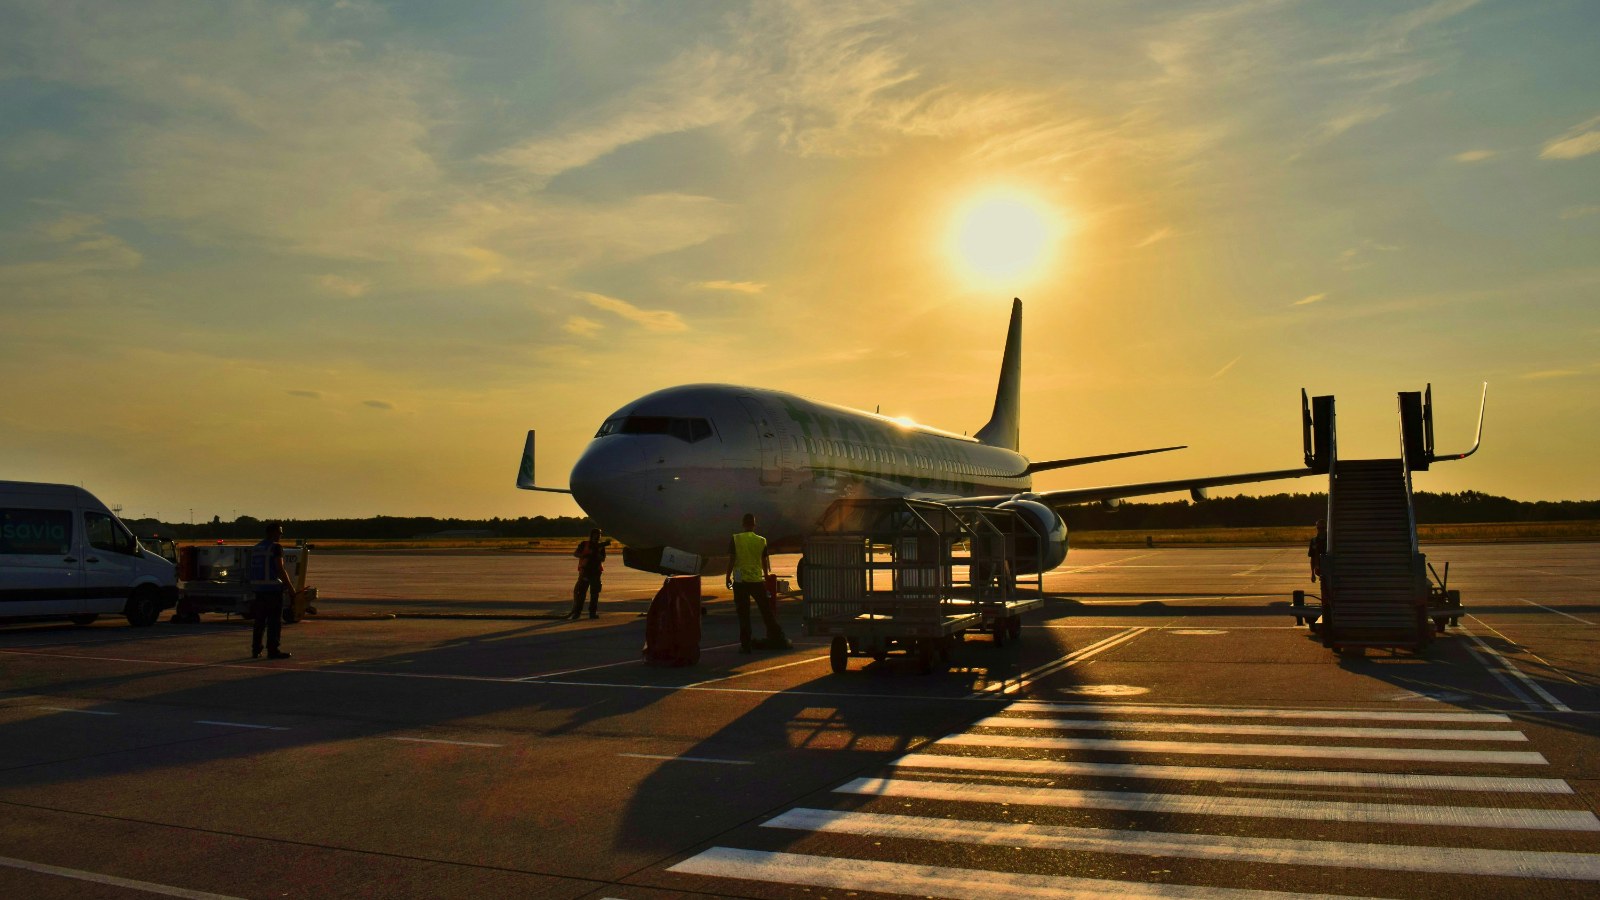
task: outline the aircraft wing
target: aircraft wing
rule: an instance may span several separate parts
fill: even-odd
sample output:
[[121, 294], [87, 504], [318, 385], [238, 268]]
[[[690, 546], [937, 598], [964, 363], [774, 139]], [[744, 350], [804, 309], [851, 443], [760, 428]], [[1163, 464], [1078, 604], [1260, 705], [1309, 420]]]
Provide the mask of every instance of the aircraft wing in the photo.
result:
[[[1292, 469], [1202, 477], [1155, 482], [1032, 492], [1038, 500], [1052, 507], [1113, 500], [1181, 491], [1200, 492], [1206, 488], [1293, 478], [1322, 474], [1308, 467]], [[1011, 499], [1013, 495], [965, 498], [957, 502], [963, 505], [993, 505]]]

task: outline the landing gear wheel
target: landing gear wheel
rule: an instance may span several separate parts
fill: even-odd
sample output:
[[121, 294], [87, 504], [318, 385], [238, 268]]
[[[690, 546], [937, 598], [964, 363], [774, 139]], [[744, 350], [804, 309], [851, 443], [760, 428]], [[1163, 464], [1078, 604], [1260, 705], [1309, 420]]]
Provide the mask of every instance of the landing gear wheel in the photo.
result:
[[807, 563], [803, 556], [796, 562], [795, 577], [795, 583], [796, 587], [799, 591], [804, 592], [807, 578]]
[[848, 647], [845, 637], [836, 635], [832, 639], [830, 646], [830, 662], [832, 673], [839, 674], [845, 672], [848, 666]]

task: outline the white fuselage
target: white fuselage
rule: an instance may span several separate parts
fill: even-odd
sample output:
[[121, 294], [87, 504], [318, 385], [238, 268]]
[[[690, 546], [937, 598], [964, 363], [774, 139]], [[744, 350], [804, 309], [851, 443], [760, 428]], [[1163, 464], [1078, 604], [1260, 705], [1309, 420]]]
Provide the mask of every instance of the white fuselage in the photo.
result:
[[670, 547], [707, 557], [723, 554], [744, 513], [754, 513], [773, 550], [798, 550], [830, 504], [841, 498], [910, 498], [939, 499], [1028, 492], [1027, 459], [1018, 453], [955, 434], [781, 392], [729, 385], [704, 384], [675, 387], [650, 394], [624, 406], [608, 418], [573, 468], [570, 484], [575, 500], [600, 527], [631, 547]]

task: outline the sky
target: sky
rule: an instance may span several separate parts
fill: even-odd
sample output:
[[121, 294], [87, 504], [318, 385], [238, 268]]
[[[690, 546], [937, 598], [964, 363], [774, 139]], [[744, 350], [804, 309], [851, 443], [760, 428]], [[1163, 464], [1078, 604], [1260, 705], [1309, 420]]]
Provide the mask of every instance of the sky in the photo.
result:
[[[1481, 382], [1490, 384], [1482, 452], [1417, 476], [1419, 490], [1478, 490], [1525, 500], [1600, 499], [1600, 53], [1600, 4], [1589, 2], [776, 2], [0, 2], [0, 406], [0, 479], [80, 483], [128, 515], [165, 518], [576, 515], [571, 498], [513, 488], [525, 431], [539, 431], [538, 480], [558, 486], [606, 415], [646, 392], [685, 382], [747, 383], [971, 432], [991, 409], [1011, 297], [1024, 299], [1022, 452], [1040, 460], [1186, 443], [1190, 450], [1040, 475], [1044, 490], [1299, 466], [1299, 389], [1337, 396], [1342, 457], [1398, 456], [1395, 392], [1433, 386], [1440, 451], [1471, 445]], [[1326, 489], [1311, 479], [1252, 487], [1252, 493]]]

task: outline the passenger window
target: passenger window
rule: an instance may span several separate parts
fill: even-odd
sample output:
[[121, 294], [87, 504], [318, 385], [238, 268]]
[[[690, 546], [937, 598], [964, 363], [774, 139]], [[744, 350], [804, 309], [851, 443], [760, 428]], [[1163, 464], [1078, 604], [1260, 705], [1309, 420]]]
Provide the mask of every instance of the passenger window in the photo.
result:
[[72, 513], [65, 510], [9, 509], [0, 509], [0, 555], [65, 555], [72, 550]]
[[136, 555], [136, 540], [113, 518], [102, 513], [86, 512], [84, 516], [87, 536], [90, 546], [96, 549], [128, 555]]

